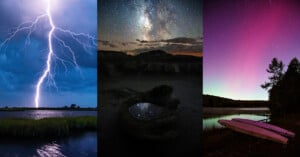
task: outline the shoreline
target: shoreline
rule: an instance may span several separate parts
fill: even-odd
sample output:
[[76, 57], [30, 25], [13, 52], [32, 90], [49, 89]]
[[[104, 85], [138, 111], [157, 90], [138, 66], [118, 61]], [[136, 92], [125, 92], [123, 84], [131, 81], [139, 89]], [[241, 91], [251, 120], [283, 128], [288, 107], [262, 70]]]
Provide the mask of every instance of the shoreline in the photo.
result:
[[33, 108], [35, 107], [9, 107], [5, 108], [7, 107], [2, 107], [1, 109], [0, 107], [0, 111], [20, 111], [35, 110], [55, 110], [70, 111], [98, 111], [98, 109], [96, 108], [71, 108], [57, 107], [53, 108], [47, 107]]
[[202, 111], [203, 117], [202, 115], [203, 120], [206, 118], [211, 118], [223, 116], [237, 114], [249, 114], [262, 115], [266, 115], [270, 114], [270, 109], [267, 107], [204, 107], [203, 106]]

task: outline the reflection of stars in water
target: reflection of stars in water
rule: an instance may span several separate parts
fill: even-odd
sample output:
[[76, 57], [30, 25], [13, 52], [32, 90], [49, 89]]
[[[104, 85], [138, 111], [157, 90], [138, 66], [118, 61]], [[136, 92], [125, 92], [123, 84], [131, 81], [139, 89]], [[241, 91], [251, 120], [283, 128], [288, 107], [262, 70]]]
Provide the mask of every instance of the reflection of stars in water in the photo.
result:
[[159, 106], [157, 106], [153, 104], [145, 102], [141, 102], [139, 103], [138, 103], [129, 107], [129, 113], [134, 117], [141, 120], [149, 120], [157, 118], [162, 115], [163, 109], [163, 108]]

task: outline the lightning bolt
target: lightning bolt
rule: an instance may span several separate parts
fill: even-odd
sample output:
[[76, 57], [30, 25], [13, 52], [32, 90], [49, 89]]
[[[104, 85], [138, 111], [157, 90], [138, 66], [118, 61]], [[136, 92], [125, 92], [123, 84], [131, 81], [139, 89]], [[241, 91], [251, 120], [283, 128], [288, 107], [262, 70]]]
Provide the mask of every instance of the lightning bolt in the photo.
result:
[[[16, 27], [14, 31], [0, 44], [0, 50], [4, 49], [6, 52], [7, 44], [20, 32], [25, 31], [29, 31], [26, 37], [25, 45], [29, 45], [31, 36], [40, 20], [47, 17], [50, 26], [50, 30], [48, 33], [48, 50], [45, 69], [43, 71], [36, 84], [35, 89], [34, 103], [36, 108], [40, 107], [41, 87], [47, 77], [57, 89], [52, 70], [52, 63], [54, 59], [60, 61], [67, 71], [67, 63], [73, 65], [81, 74], [80, 66], [78, 65], [76, 56], [74, 51], [71, 46], [67, 44], [64, 40], [55, 35], [55, 31], [69, 35], [72, 39], [82, 46], [85, 52], [89, 53], [90, 48], [94, 48], [97, 46], [96, 41], [97, 41], [95, 37], [85, 33], [77, 33], [70, 30], [64, 29], [56, 26], [53, 19], [51, 12], [51, 5], [50, 0], [46, 0], [47, 4], [46, 13], [36, 17], [33, 21], [29, 22], [25, 22]], [[58, 43], [69, 52], [71, 56], [70, 59], [71, 61], [58, 57], [55, 53], [53, 43], [54, 39]], [[82, 41], [81, 38], [86, 38], [85, 42]]]
[[40, 107], [39, 106], [40, 92], [41, 85], [44, 81], [47, 76], [47, 75], [51, 75], [51, 63], [53, 52], [52, 40], [54, 29], [55, 31], [55, 25], [54, 25], [52, 17], [50, 8], [51, 8], [50, 0], [47, 0], [47, 17], [48, 17], [51, 28], [51, 29], [48, 35], [48, 43], [49, 51], [47, 57], [46, 68], [43, 73], [41, 77], [40, 77], [36, 86], [35, 103], [36, 108]]

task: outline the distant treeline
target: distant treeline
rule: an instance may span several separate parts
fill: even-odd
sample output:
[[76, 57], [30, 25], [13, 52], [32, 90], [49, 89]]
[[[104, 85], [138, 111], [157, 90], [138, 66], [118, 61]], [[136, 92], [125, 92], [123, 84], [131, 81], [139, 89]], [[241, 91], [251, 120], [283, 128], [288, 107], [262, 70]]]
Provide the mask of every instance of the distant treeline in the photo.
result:
[[203, 95], [203, 106], [206, 107], [265, 107], [269, 106], [269, 102], [267, 101], [254, 101], [248, 100], [235, 100], [221, 97], [209, 95]]

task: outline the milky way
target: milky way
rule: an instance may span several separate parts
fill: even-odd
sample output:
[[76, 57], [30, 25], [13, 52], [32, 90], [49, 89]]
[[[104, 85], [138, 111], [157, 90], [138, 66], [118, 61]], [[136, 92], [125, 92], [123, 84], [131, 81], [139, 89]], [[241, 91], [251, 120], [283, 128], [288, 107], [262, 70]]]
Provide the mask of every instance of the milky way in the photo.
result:
[[[158, 43], [157, 41], [165, 40], [182, 37], [200, 40], [202, 36], [202, 1], [196, 0], [132, 0], [128, 1], [118, 0], [100, 0], [98, 4], [98, 23], [99, 49], [109, 49], [138, 52], [161, 47], [160, 49], [168, 50], [173, 49], [162, 43]], [[198, 48], [191, 51], [201, 51], [198, 43]], [[142, 41], [152, 41], [151, 45], [144, 42]], [[187, 48], [183, 48], [185, 49], [190, 50]]]
[[141, 32], [143, 36], [143, 40], [158, 40], [170, 38], [172, 34], [171, 29], [174, 29], [176, 26], [176, 20], [175, 16], [176, 12], [174, 8], [171, 3], [166, 3], [166, 1], [153, 1], [152, 3], [148, 2], [142, 3], [142, 7], [140, 7], [137, 11], [138, 16], [140, 16], [139, 25], [140, 23]]

